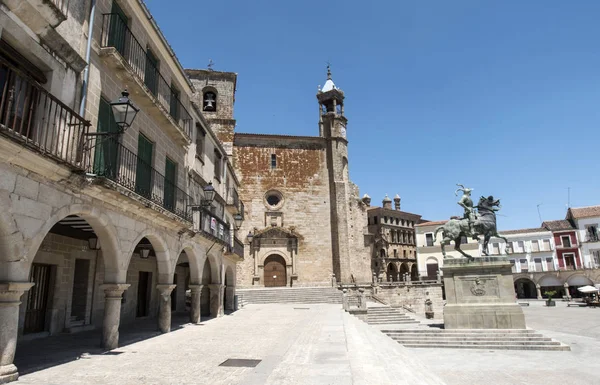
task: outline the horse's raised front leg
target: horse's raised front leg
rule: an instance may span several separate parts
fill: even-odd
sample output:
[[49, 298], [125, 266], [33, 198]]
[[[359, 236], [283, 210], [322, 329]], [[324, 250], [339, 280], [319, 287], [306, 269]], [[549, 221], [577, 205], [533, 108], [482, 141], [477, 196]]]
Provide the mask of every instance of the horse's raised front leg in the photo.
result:
[[508, 254], [509, 250], [508, 244], [509, 242], [507, 238], [503, 236], [500, 235], [496, 232], [494, 235], [494, 237], [504, 240], [505, 244], [505, 254]]

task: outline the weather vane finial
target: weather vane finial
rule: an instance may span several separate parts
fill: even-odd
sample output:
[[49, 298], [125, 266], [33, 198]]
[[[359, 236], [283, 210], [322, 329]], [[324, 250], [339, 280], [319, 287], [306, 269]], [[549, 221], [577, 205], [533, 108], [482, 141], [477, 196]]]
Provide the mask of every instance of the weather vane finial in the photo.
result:
[[328, 60], [327, 63], [327, 79], [331, 80], [332, 79], [331, 74], [330, 62]]
[[209, 62], [207, 68], [208, 66], [208, 70], [212, 71], [213, 69], [213, 67], [214, 63], [212, 59], [209, 59]]

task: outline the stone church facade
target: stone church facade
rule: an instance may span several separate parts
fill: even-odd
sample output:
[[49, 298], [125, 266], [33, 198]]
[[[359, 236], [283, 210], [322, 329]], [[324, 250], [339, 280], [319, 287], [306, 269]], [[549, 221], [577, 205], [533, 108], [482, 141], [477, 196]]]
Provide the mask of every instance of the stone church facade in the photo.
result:
[[369, 282], [371, 278], [371, 247], [367, 227], [367, 205], [359, 199], [358, 188], [349, 180], [346, 129], [348, 122], [344, 112], [344, 92], [335, 86], [329, 71], [327, 81], [317, 95], [317, 105], [320, 112], [318, 136], [292, 136], [234, 132], [235, 122], [233, 115], [236, 74], [206, 70], [187, 70], [198, 93], [197, 102], [212, 111], [216, 100], [216, 111], [205, 113], [223, 143], [225, 148], [230, 149], [240, 186], [240, 197], [244, 203], [244, 222], [239, 234], [247, 234], [244, 260], [237, 265], [237, 287], [306, 286], [331, 285], [336, 282]]

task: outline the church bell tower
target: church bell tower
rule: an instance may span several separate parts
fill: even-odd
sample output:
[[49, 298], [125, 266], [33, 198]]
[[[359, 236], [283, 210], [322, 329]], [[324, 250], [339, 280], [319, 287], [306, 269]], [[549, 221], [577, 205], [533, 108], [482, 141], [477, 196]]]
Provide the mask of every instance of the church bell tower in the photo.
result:
[[350, 282], [351, 278], [350, 265], [349, 226], [350, 215], [349, 210], [349, 196], [350, 192], [348, 168], [348, 159], [346, 131], [347, 119], [344, 115], [344, 92], [333, 83], [330, 66], [327, 65], [327, 79], [324, 86], [317, 92], [317, 98], [319, 105], [319, 134], [326, 139], [327, 157], [327, 165], [329, 177], [329, 181], [332, 240], [333, 272], [338, 282]]

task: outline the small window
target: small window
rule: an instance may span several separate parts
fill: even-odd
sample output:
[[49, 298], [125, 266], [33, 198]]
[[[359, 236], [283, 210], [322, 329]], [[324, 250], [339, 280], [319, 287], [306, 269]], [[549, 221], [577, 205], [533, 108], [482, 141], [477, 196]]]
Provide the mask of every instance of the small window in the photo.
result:
[[492, 246], [492, 254], [496, 255], [500, 254], [500, 252], [499, 243], [493, 243]]
[[196, 126], [196, 157], [197, 157], [201, 159], [204, 153], [204, 149], [206, 132], [204, 130], [201, 126], [201, 125], [197, 123]]
[[433, 234], [431, 233], [427, 233], [426, 236], [426, 245], [429, 246], [433, 246], [434, 242], [433, 241]]
[[538, 252], [540, 251], [539, 242], [536, 240], [532, 240], [531, 242], [532, 248], [532, 252]]
[[398, 256], [398, 254], [397, 249], [394, 249], [394, 258], [397, 258]]
[[218, 150], [215, 150], [214, 153], [215, 154], [214, 159], [214, 177], [219, 181], [221, 180], [222, 166], [222, 156]]
[[264, 202], [267, 207], [272, 210], [276, 210], [282, 207], [283, 203], [283, 196], [280, 191], [274, 190], [269, 190], [264, 196]]
[[407, 258], [407, 251], [405, 250], [403, 250], [403, 257], [406, 258]]
[[213, 91], [208, 91], [204, 93], [203, 98], [203, 111], [215, 112], [217, 108], [217, 104], [216, 95]]
[[277, 158], [276, 154], [271, 154], [271, 169], [276, 169], [277, 167]]
[[519, 253], [523, 253], [524, 251], [524, 241], [517, 241], [515, 247], [515, 252]]
[[384, 216], [384, 223], [387, 223], [388, 221], [388, 217], [386, 216]]
[[543, 242], [543, 246], [545, 251], [550, 251], [551, 249], [551, 244], [549, 239], [544, 239]]
[[378, 224], [378, 218], [376, 215], [374, 218], [374, 224]]
[[513, 244], [512, 242], [508, 242], [506, 246], [507, 248], [507, 253], [510, 254], [514, 253]]
[[570, 236], [566, 235], [568, 236], [562, 236], [561, 239], [563, 247], [571, 247], [571, 241]]

